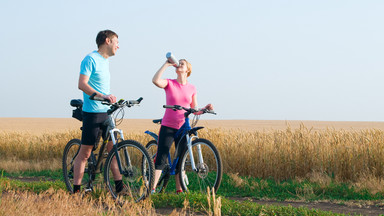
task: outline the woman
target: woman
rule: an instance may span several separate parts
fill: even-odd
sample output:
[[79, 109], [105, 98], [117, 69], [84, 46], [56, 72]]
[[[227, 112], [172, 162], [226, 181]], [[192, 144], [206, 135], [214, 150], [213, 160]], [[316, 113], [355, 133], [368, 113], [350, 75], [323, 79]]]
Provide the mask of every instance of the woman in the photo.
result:
[[[190, 75], [192, 71], [192, 65], [184, 59], [180, 59], [179, 65], [176, 69], [177, 79], [163, 79], [161, 78], [164, 72], [169, 66], [174, 66], [170, 62], [166, 61], [153, 77], [152, 81], [156, 86], [165, 90], [166, 96], [166, 105], [179, 105], [185, 107], [197, 108], [196, 88], [192, 84], [188, 83], [187, 79]], [[175, 111], [171, 109], [166, 109], [162, 122], [159, 134], [158, 147], [155, 164], [155, 170], [154, 187], [156, 186], [167, 161], [167, 156], [174, 140], [174, 136], [178, 130], [185, 122], [184, 114], [185, 110], [179, 110]], [[182, 192], [182, 190], [178, 175], [180, 170], [176, 170], [176, 192], [178, 193]], [[178, 148], [178, 152], [182, 152], [186, 145], [185, 139]], [[212, 111], [213, 105], [209, 104], [204, 107]], [[153, 188], [151, 193], [154, 193], [156, 188]], [[176, 146], [179, 140], [175, 140]], [[197, 115], [202, 113], [198, 112]]]

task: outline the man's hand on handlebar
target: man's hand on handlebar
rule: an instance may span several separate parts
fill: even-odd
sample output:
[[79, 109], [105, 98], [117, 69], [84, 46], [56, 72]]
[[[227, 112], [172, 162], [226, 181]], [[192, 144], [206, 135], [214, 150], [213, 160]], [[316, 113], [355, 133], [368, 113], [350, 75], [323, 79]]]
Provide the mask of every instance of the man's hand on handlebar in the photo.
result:
[[102, 97], [110, 102], [111, 104], [116, 103], [117, 100], [115, 96], [111, 94], [107, 95], [102, 95]]
[[97, 92], [93, 93], [90, 97], [91, 100], [101, 101], [105, 101], [109, 103], [109, 104], [113, 104], [116, 103], [116, 99], [117, 100], [115, 96], [111, 94], [107, 95], [104, 95], [100, 93], [95, 93]]

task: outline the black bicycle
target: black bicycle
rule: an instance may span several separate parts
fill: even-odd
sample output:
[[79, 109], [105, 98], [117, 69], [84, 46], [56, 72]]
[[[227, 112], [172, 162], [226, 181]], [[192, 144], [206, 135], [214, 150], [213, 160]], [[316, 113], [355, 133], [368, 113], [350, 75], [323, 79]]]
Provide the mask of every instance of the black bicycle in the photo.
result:
[[[131, 107], [140, 104], [142, 98], [127, 101], [122, 99], [117, 102], [112, 104], [102, 98], [97, 98], [94, 93], [89, 99], [102, 101], [103, 104], [110, 106], [108, 112], [109, 117], [104, 123], [108, 129], [99, 135], [103, 138], [101, 145], [97, 144], [94, 148], [87, 162], [81, 185], [86, 188], [85, 191], [94, 191], [95, 184], [99, 182], [98, 174], [104, 172], [104, 181], [107, 188], [114, 198], [120, 197], [129, 198], [137, 202], [146, 198], [149, 194], [151, 188], [153, 188], [154, 166], [153, 160], [151, 159], [152, 155], [150, 155], [144, 146], [135, 140], [125, 140], [123, 134], [122, 130], [116, 128], [116, 122], [122, 123], [124, 113], [119, 121], [111, 117], [113, 113], [123, 113], [125, 107]], [[79, 139], [72, 139], [67, 144], [64, 150], [62, 166], [65, 184], [68, 190], [73, 193], [74, 162], [80, 148], [81, 142]], [[118, 169], [124, 185], [124, 193], [117, 192], [112, 170], [112, 166], [113, 160], [117, 162]], [[73, 112], [73, 117], [82, 121], [82, 108], [83, 102], [79, 99], [73, 99], [70, 104], [76, 108]], [[106, 146], [111, 137], [113, 144], [112, 150], [108, 153]], [[98, 153], [93, 152], [98, 149]]]

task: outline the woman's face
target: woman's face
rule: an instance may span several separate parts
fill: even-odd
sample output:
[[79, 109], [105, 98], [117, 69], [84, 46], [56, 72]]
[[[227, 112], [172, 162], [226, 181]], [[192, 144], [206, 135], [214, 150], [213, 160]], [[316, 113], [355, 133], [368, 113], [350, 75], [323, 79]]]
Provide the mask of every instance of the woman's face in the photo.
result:
[[179, 65], [176, 69], [176, 73], [181, 73], [179, 74], [185, 73], [186, 75], [188, 68], [187, 70], [187, 65], [185, 61], [184, 60], [180, 60], [182, 61], [179, 61]]

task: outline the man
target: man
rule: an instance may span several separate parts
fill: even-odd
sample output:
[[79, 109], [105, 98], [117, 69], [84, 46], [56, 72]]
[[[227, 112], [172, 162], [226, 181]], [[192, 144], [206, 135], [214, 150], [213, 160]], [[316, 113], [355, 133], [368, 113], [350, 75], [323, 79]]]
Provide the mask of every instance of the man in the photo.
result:
[[[107, 99], [112, 103], [116, 103], [116, 97], [110, 93], [110, 86], [109, 57], [114, 56], [119, 48], [118, 35], [114, 32], [110, 30], [99, 31], [96, 40], [98, 50], [87, 55], [83, 60], [81, 64], [78, 88], [83, 91], [84, 104], [83, 105], [83, 121], [81, 145], [78, 156], [76, 157], [74, 167], [74, 183], [73, 188], [75, 193], [80, 191], [80, 187], [87, 161], [90, 156], [92, 151], [100, 136], [98, 135], [107, 128], [102, 123], [109, 118], [107, 111], [109, 107], [104, 105], [99, 101], [90, 100], [89, 97], [96, 92], [96, 96]], [[116, 186], [116, 192], [121, 192], [123, 188], [122, 177], [119, 172], [116, 162], [112, 166], [112, 170]], [[107, 146], [108, 151], [112, 150], [113, 144], [110, 140]]]

